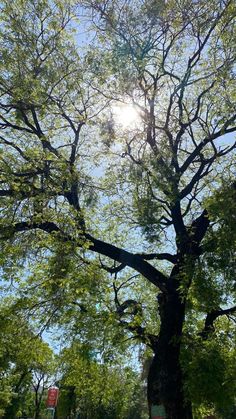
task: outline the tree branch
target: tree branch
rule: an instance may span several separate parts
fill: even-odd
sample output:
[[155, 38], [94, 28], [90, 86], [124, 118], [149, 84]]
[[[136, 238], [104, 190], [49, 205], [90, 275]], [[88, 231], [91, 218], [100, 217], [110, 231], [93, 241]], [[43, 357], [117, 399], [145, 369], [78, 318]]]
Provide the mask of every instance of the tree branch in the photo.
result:
[[[96, 239], [86, 232], [85, 234], [81, 234], [81, 238], [87, 240], [89, 245], [88, 250], [101, 254], [121, 263], [123, 265], [128, 266], [134, 269], [144, 276], [148, 280], [156, 286], [163, 292], [166, 292], [166, 283], [167, 277], [139, 256], [101, 240]], [[53, 222], [48, 221], [40, 223], [21, 222], [6, 226], [0, 226], [0, 235], [2, 232], [2, 239], [8, 239], [18, 232], [22, 232], [37, 229], [39, 229], [48, 233], [53, 233], [55, 232], [60, 233], [61, 238], [67, 241], [71, 240], [74, 241], [74, 239], [65, 233]], [[76, 244], [80, 247], [82, 247], [81, 240]]]
[[192, 240], [196, 243], [199, 244], [201, 244], [200, 243], [204, 237], [209, 226], [210, 222], [208, 215], [208, 211], [205, 209], [204, 209], [201, 215], [193, 221], [191, 227], [190, 226]]
[[153, 284], [158, 287], [164, 292], [166, 291], [166, 283], [167, 277], [139, 256], [117, 247], [113, 245], [100, 240], [94, 238], [89, 234], [85, 234], [85, 238], [90, 242], [89, 250], [99, 253], [136, 270], [140, 273]]
[[174, 264], [175, 264], [177, 260], [177, 256], [169, 253], [152, 253], [148, 254], [142, 253], [138, 253], [135, 255], [137, 255], [144, 259], [145, 260], [151, 260], [155, 259], [160, 260], [166, 260]]
[[201, 336], [205, 339], [207, 339], [212, 331], [213, 333], [215, 329], [214, 324], [215, 320], [220, 316], [232, 314], [236, 312], [236, 306], [233, 306], [233, 307], [226, 309], [213, 310], [209, 313], [207, 315], [205, 321], [204, 328], [201, 333]]
[[228, 133], [230, 133], [236, 131], [236, 126], [234, 126], [230, 128], [228, 128], [236, 119], [236, 114], [235, 114], [227, 121], [226, 121], [222, 128], [215, 133], [205, 138], [197, 145], [193, 151], [185, 161], [181, 167], [180, 168], [180, 173], [182, 174], [187, 170], [190, 165], [199, 154], [206, 145], [218, 138]]

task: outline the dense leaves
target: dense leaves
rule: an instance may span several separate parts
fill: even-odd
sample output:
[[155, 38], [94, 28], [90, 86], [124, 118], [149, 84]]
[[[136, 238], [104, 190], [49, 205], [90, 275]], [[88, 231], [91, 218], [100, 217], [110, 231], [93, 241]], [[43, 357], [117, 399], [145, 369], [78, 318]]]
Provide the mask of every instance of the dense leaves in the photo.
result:
[[[116, 0], [100, 1], [70, 1], [20, 0], [13, 3], [3, 0], [1, 4], [0, 55], [0, 112], [1, 288], [9, 315], [20, 319], [27, 335], [52, 330], [67, 348], [63, 354], [73, 354], [71, 363], [81, 376], [90, 369], [85, 393], [76, 385], [74, 377], [67, 371], [63, 379], [76, 398], [81, 397], [83, 408], [94, 412], [103, 396], [102, 409], [110, 411], [111, 400], [117, 400], [116, 412], [125, 417], [126, 407], [118, 399], [130, 400], [128, 394], [116, 392], [120, 382], [115, 366], [107, 368], [106, 361], [127, 350], [131, 340], [150, 348], [155, 353], [148, 377], [148, 399], [150, 411], [153, 405], [164, 405], [168, 418], [187, 419], [192, 417], [191, 408], [224, 411], [226, 404], [234, 404], [230, 383], [233, 375], [234, 343], [232, 324], [235, 320], [235, 143], [233, 137], [235, 130], [235, 46], [232, 42], [235, 36], [235, 5], [233, 1], [130, 1]], [[84, 360], [79, 349], [88, 343], [99, 355], [102, 362]], [[114, 393], [100, 394], [101, 381], [110, 379]], [[3, 368], [10, 371], [14, 382], [11, 363], [18, 351], [13, 347], [14, 354]], [[9, 388], [7, 375], [3, 372], [4, 387]], [[135, 119], [127, 122], [126, 115], [133, 113]], [[124, 383], [129, 390], [129, 380], [124, 373]]]
[[1, 305], [0, 318], [1, 327], [0, 338], [1, 349], [0, 356], [0, 408], [1, 414], [5, 414], [6, 418], [14, 418], [20, 415], [25, 411], [33, 413], [38, 410], [42, 399], [39, 397], [37, 385], [41, 387], [41, 392], [46, 383], [48, 378], [53, 372], [53, 353], [48, 344], [44, 342], [33, 330], [33, 326], [28, 323], [25, 319], [13, 314], [9, 306], [5, 306]]

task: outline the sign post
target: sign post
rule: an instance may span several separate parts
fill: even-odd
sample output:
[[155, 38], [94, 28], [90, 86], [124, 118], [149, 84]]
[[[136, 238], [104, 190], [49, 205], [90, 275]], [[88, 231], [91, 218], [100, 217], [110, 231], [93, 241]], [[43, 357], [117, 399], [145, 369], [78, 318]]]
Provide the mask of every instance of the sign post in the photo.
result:
[[55, 409], [53, 408], [48, 408], [48, 409], [51, 413], [51, 419], [54, 419], [55, 411]]
[[59, 391], [58, 387], [54, 386], [48, 389], [48, 393], [46, 403], [47, 407], [52, 413], [52, 419], [54, 419], [55, 411], [55, 409], [57, 405], [59, 393]]

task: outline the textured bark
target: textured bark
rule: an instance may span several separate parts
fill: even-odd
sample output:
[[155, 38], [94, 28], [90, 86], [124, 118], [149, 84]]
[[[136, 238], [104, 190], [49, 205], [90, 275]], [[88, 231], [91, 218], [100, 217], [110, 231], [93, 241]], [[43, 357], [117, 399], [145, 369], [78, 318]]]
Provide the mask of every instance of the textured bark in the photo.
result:
[[148, 375], [148, 397], [149, 409], [151, 412], [151, 405], [164, 405], [168, 419], [192, 419], [191, 406], [186, 404], [184, 400], [183, 387], [183, 380], [180, 362], [180, 352], [182, 331], [184, 320], [184, 315], [185, 305], [181, 300], [177, 293], [163, 295], [162, 293], [159, 297], [159, 308], [161, 320], [161, 327], [159, 335], [157, 347]]

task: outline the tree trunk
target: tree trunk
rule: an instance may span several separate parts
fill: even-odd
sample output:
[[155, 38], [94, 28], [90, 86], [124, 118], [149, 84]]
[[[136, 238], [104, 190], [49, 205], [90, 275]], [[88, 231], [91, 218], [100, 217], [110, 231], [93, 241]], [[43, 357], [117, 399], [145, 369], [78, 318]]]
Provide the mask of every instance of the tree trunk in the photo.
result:
[[35, 409], [34, 418], [35, 419], [39, 419], [40, 417], [40, 405], [37, 405]]
[[40, 407], [42, 395], [41, 396], [40, 398], [39, 389], [39, 384], [35, 390], [35, 406], [34, 419], [39, 419], [40, 417]]
[[185, 304], [176, 291], [158, 295], [159, 305], [159, 312], [161, 320], [160, 332], [158, 338], [158, 342], [148, 376], [148, 400], [150, 417], [160, 416], [166, 414], [166, 418], [171, 419], [192, 419], [191, 406], [184, 401], [182, 373], [180, 363], [180, 351], [182, 331], [184, 320]]

